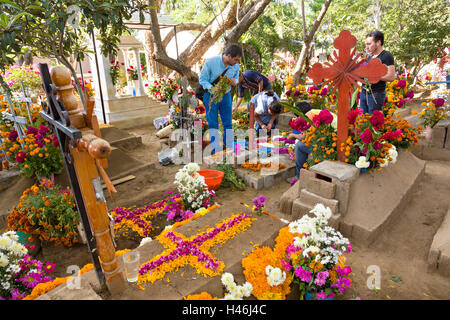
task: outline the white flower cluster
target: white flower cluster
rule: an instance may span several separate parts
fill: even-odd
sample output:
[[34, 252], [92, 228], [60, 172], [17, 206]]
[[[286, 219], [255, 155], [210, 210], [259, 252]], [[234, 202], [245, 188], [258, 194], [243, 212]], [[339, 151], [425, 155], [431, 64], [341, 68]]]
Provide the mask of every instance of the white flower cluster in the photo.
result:
[[270, 265], [269, 264], [266, 268], [267, 283], [271, 286], [277, 286], [283, 284], [286, 279], [286, 272], [283, 271], [279, 268], [275, 268]]
[[315, 214], [315, 217], [311, 217], [307, 215], [304, 216], [300, 219], [289, 224], [289, 232], [294, 233], [304, 234], [304, 237], [294, 237], [294, 247], [301, 248], [304, 258], [308, 257], [310, 253], [316, 255], [314, 259], [324, 265], [329, 263], [336, 264], [338, 263], [339, 256], [348, 250], [350, 245], [349, 240], [341, 235], [342, 234], [331, 227], [327, 225], [328, 221], [332, 214], [331, 209], [319, 203], [315, 205], [315, 206], [310, 212]]
[[185, 204], [186, 208], [195, 212], [202, 209], [204, 201], [210, 197], [214, 192], [208, 190], [205, 181], [204, 177], [197, 172], [200, 168], [198, 164], [194, 163], [189, 163], [177, 172], [175, 176], [175, 183], [182, 198]]
[[[388, 153], [384, 159], [384, 163], [380, 163], [380, 167], [385, 167], [391, 163], [396, 163], [398, 155], [398, 153], [395, 146], [393, 144], [392, 146], [388, 151]], [[370, 163], [365, 156], [360, 156], [358, 160], [355, 164], [356, 167], [360, 169], [363, 168], [368, 168], [370, 165]], [[388, 159], [391, 158], [391, 160]]]
[[242, 300], [244, 296], [245, 297], [249, 297], [251, 294], [253, 290], [251, 283], [247, 282], [245, 284], [241, 285], [237, 285], [234, 280], [234, 278], [232, 274], [227, 272], [222, 275], [221, 279], [222, 283], [225, 287], [228, 292], [224, 297], [222, 300]]
[[24, 246], [18, 242], [18, 237], [15, 231], [10, 231], [5, 233], [0, 236], [0, 267], [4, 267], [8, 266], [11, 260], [18, 260], [28, 252]]

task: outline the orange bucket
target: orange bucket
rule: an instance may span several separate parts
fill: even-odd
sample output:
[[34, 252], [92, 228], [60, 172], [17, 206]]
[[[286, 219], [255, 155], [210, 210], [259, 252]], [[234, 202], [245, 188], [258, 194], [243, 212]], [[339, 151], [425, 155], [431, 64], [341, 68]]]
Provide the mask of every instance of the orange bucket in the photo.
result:
[[205, 182], [208, 186], [208, 190], [213, 191], [217, 190], [220, 186], [225, 173], [221, 171], [215, 170], [199, 170], [198, 173], [205, 178]]

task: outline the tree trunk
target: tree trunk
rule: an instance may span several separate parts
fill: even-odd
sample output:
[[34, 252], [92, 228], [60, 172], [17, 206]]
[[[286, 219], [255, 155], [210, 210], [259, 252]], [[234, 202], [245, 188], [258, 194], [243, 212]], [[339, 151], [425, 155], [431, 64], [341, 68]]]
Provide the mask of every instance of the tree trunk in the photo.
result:
[[[327, 0], [323, 5], [321, 10], [312, 27], [310, 31], [304, 40], [304, 45], [301, 52], [294, 71], [293, 80], [293, 86], [297, 86], [300, 82], [300, 75], [304, 67], [311, 45], [313, 39], [329, 7], [332, 0]], [[306, 34], [306, 29], [303, 33]], [[303, 15], [304, 11], [302, 7]]]
[[236, 11], [239, 1], [239, 5], [243, 4], [244, 0], [239, 0], [235, 1], [231, 0], [227, 4], [223, 11], [205, 27], [201, 33], [197, 37], [190, 46], [187, 47], [179, 56], [179, 60], [187, 66], [192, 67], [215, 42], [225, 33], [225, 31], [235, 26], [237, 22], [236, 17]]
[[259, 53], [253, 45], [247, 43], [243, 43], [245, 44], [242, 44], [243, 50], [243, 52], [246, 52], [251, 56], [255, 63], [257, 70], [257, 71], [262, 72], [261, 57]]
[[254, 21], [260, 16], [272, 0], [261, 0], [253, 5], [251, 8], [240, 21], [232, 30], [229, 35], [225, 37], [225, 48], [231, 44], [236, 43], [240, 40], [239, 39], [249, 28]]

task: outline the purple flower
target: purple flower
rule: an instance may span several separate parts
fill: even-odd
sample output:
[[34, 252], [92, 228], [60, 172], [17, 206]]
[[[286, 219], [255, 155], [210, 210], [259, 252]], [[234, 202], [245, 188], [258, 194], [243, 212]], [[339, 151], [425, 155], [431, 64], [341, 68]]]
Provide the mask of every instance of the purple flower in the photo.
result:
[[46, 126], [41, 124], [39, 128], [39, 131], [38, 131], [41, 135], [45, 135], [46, 133], [50, 132], [50, 129]]
[[253, 200], [253, 203], [256, 207], [256, 211], [257, 210], [264, 207], [267, 201], [267, 198], [265, 196], [261, 195], [257, 197], [256, 196]]
[[301, 281], [306, 282], [310, 282], [312, 278], [312, 272], [305, 270], [300, 266], [296, 268], [294, 272], [297, 277], [300, 278]]
[[18, 136], [18, 134], [16, 130], [13, 130], [9, 133], [8, 138], [11, 142], [15, 142], [17, 140]]
[[38, 129], [32, 126], [29, 126], [27, 129], [26, 135], [27, 134], [36, 134], [40, 131]]
[[329, 274], [328, 271], [323, 271], [318, 273], [314, 282], [315, 284], [319, 286], [323, 286], [325, 284]]

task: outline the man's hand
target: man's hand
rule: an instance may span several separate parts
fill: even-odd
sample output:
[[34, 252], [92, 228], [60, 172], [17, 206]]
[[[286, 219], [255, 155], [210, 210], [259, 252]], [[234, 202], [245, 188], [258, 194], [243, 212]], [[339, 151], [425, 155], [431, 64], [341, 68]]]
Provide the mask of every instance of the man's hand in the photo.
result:
[[232, 79], [229, 80], [231, 80], [231, 84], [234, 86], [236, 86], [236, 81], [233, 77]]

